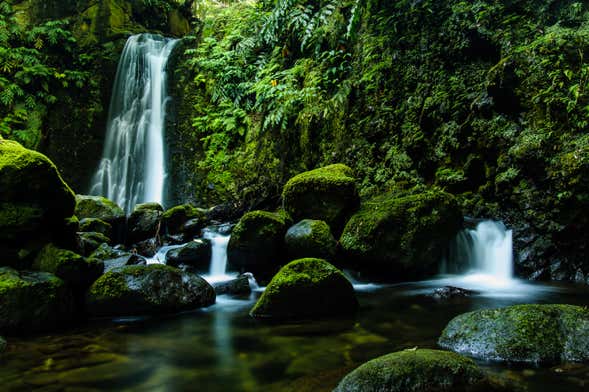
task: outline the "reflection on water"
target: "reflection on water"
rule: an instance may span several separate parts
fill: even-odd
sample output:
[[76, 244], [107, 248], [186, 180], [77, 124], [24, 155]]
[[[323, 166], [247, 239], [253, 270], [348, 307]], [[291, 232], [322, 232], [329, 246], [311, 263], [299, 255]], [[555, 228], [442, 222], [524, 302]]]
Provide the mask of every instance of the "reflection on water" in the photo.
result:
[[[221, 296], [216, 305], [206, 309], [163, 318], [120, 319], [115, 322], [100, 322], [65, 333], [22, 339], [9, 339], [11, 347], [0, 361], [1, 390], [28, 391], [39, 388], [45, 391], [78, 390], [165, 391], [201, 390], [206, 391], [330, 391], [346, 373], [365, 361], [390, 352], [413, 347], [434, 348], [439, 334], [450, 319], [460, 313], [481, 308], [503, 306], [530, 301], [531, 296], [495, 296], [484, 294], [442, 302], [425, 295], [448, 281], [430, 281], [380, 287], [358, 292], [361, 308], [356, 318], [282, 325], [267, 324], [252, 319], [247, 315], [258, 293], [243, 299]], [[552, 368], [510, 367], [480, 362], [486, 371], [525, 385], [529, 391], [584, 391], [589, 381], [589, 367], [585, 365], [569, 365]], [[586, 288], [530, 285], [538, 289], [533, 295], [536, 302], [588, 304], [589, 296]]]

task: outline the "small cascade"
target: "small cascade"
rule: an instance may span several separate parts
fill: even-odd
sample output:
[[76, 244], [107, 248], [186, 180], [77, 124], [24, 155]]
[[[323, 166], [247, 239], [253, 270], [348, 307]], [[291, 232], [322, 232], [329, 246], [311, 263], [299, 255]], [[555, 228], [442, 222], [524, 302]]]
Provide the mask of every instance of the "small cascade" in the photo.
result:
[[204, 238], [211, 241], [212, 251], [211, 262], [209, 272], [206, 278], [209, 282], [216, 282], [226, 280], [234, 279], [236, 275], [230, 275], [226, 273], [227, 263], [227, 247], [230, 239], [230, 235], [224, 235], [212, 229], [205, 229], [203, 235]]
[[507, 286], [513, 283], [513, 258], [512, 231], [506, 229], [503, 223], [489, 220], [478, 223], [475, 229], [467, 229], [459, 233], [451, 246], [448, 258], [442, 267], [442, 273], [449, 274], [461, 274], [463, 278], [467, 280], [480, 282], [485, 285]]
[[120, 205], [129, 214], [136, 204], [144, 202], [156, 202], [163, 204], [164, 199], [166, 172], [164, 136], [166, 105], [168, 101], [166, 68], [169, 56], [178, 40], [171, 39], [151, 34], [140, 34], [129, 37], [117, 69], [109, 111], [103, 157], [93, 178], [90, 194], [107, 197]]

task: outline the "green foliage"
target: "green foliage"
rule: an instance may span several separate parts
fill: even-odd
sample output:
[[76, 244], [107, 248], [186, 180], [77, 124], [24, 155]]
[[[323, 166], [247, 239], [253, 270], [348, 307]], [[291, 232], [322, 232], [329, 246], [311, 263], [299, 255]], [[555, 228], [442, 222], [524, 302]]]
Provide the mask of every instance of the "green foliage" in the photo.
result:
[[0, 137], [15, 139], [30, 148], [37, 148], [41, 140], [43, 120], [49, 108], [59, 103], [57, 92], [63, 89], [83, 89], [89, 84], [90, 73], [79, 70], [84, 57], [77, 59], [76, 42], [68, 29], [68, 21], [48, 21], [40, 25], [27, 28], [18, 25], [13, 9], [8, 1], [0, 1], [0, 14]]

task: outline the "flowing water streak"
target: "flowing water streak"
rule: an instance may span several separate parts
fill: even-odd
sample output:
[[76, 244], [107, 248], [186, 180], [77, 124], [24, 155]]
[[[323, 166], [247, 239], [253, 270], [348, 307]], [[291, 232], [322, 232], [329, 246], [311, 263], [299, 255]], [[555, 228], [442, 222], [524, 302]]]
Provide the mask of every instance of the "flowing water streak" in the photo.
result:
[[227, 274], [227, 249], [230, 238], [230, 236], [221, 234], [211, 229], [205, 229], [203, 237], [211, 241], [212, 251], [211, 262], [208, 276], [205, 278], [210, 282], [216, 282], [233, 279], [237, 276], [235, 274], [231, 275]]
[[118, 203], [128, 214], [136, 204], [144, 202], [157, 202], [163, 205], [166, 175], [164, 136], [166, 105], [168, 100], [166, 67], [169, 56], [178, 40], [166, 38], [150, 34], [140, 34], [129, 37], [118, 66], [109, 112], [107, 131], [102, 160], [94, 177], [90, 193], [94, 195], [104, 196]]

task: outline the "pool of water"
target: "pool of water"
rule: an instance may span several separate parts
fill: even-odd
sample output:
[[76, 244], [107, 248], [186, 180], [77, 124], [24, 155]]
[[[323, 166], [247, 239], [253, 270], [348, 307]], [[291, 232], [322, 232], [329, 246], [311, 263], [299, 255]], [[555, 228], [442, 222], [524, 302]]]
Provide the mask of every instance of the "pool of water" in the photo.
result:
[[[134, 391], [331, 391], [346, 373], [366, 361], [387, 353], [414, 347], [435, 348], [440, 333], [450, 319], [461, 313], [481, 308], [498, 307], [521, 303], [563, 303], [589, 305], [589, 289], [585, 286], [534, 285], [524, 284], [512, 290], [485, 289], [472, 297], [439, 301], [427, 295], [432, 289], [455, 281], [450, 278], [441, 280], [385, 286], [369, 285], [356, 285], [361, 308], [355, 318], [283, 325], [274, 325], [253, 320], [248, 313], [259, 292], [248, 298], [219, 297], [216, 305], [206, 309], [162, 318], [140, 318], [96, 321], [60, 333], [24, 338], [9, 338], [9, 350], [0, 358], [0, 389], [8, 391], [97, 391], [101, 390]], [[484, 370], [494, 376], [514, 382], [528, 391], [586, 391], [589, 387], [589, 365], [574, 364], [551, 367], [511, 366], [478, 361]]]

